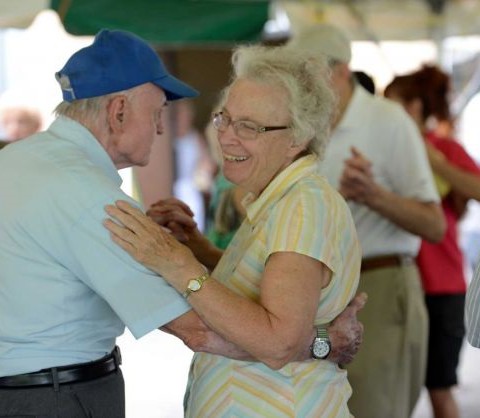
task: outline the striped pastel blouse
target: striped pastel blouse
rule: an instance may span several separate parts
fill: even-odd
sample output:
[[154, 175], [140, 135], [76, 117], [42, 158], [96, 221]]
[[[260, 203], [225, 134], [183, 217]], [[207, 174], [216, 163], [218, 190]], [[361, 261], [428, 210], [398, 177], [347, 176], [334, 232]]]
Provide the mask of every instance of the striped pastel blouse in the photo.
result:
[[[321, 292], [315, 324], [327, 324], [342, 311], [354, 295], [357, 289], [361, 256], [355, 229], [348, 207], [343, 199], [318, 172], [318, 160], [311, 155], [295, 161], [275, 178], [255, 201], [248, 205], [246, 218], [212, 274], [217, 279], [236, 292], [256, 301], [260, 298], [260, 285], [265, 264], [270, 254], [281, 251], [295, 252], [315, 258], [325, 264], [333, 273], [331, 283]], [[193, 357], [185, 400], [186, 416], [193, 418], [270, 417], [274, 418], [291, 417], [311, 418], [350, 417], [346, 403], [352, 393], [345, 371], [329, 361], [315, 361], [293, 362], [278, 370], [273, 370], [261, 363], [238, 361], [210, 354], [198, 353]]]

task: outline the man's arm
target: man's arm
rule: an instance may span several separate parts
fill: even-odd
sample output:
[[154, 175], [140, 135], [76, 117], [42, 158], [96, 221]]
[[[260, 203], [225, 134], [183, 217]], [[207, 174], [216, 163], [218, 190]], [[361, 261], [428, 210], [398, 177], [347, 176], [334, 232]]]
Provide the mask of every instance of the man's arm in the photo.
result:
[[391, 192], [377, 185], [377, 190], [365, 202], [368, 206], [403, 229], [432, 243], [436, 243], [442, 240], [446, 229], [446, 222], [441, 208], [439, 204], [432, 202], [422, 202], [414, 199], [401, 196]]
[[159, 329], [171, 334], [182, 340], [193, 352], [204, 352], [219, 355], [238, 360], [251, 361], [256, 360], [248, 353], [223, 338], [209, 328], [207, 326], [193, 310], [192, 310], [174, 320]]
[[[359, 349], [363, 339], [363, 324], [357, 320], [357, 313], [362, 309], [367, 301], [367, 294], [363, 292], [356, 295], [354, 299], [349, 304], [329, 325], [327, 329], [331, 345], [331, 350], [326, 360], [339, 364], [347, 364], [351, 362]], [[312, 358], [310, 349], [311, 343], [316, 335], [316, 331], [314, 328], [311, 338], [310, 344], [306, 346], [303, 352], [299, 353], [297, 360], [306, 360]]]
[[352, 148], [352, 157], [345, 161], [345, 167], [340, 180], [340, 192], [345, 198], [367, 206], [405, 230], [431, 242], [439, 242], [443, 237], [446, 230], [446, 222], [440, 205], [433, 202], [424, 202], [396, 194], [382, 187], [374, 181], [371, 164], [357, 149]]
[[[160, 329], [179, 338], [191, 349], [196, 352], [205, 352], [220, 355], [237, 360], [250, 361], [257, 361], [250, 354], [220, 336], [207, 327], [194, 311], [190, 311], [166, 325]], [[363, 334], [363, 326], [357, 319], [357, 312], [363, 308], [367, 300], [367, 296], [364, 292], [354, 298], [347, 307], [327, 328], [331, 343], [332, 349], [327, 359], [338, 364], [346, 364], [352, 361], [360, 346]], [[300, 361], [311, 359], [310, 347], [317, 331], [313, 328], [310, 336], [305, 342], [304, 349], [300, 352], [295, 360]]]

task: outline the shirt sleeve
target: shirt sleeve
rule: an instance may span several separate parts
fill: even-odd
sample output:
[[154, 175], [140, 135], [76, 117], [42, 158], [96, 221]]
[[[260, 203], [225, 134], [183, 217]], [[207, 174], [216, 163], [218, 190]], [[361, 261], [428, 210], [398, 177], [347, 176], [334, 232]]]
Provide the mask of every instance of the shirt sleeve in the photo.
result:
[[441, 202], [435, 184], [432, 171], [429, 162], [424, 141], [418, 129], [406, 113], [402, 110], [395, 115], [396, 119], [390, 140], [391, 147], [390, 152], [391, 157], [387, 163], [387, 168], [390, 172], [390, 178], [393, 183], [393, 191], [399, 195], [425, 202]]
[[476, 268], [475, 272], [467, 290], [466, 299], [465, 315], [466, 329], [466, 334], [468, 342], [475, 347], [480, 348], [480, 262]]
[[190, 306], [179, 293], [162, 278], [135, 261], [130, 255], [112, 241], [108, 231], [102, 225], [103, 220], [108, 216], [103, 207], [119, 198], [136, 203], [125, 195], [105, 197], [87, 210], [71, 229], [68, 242], [69, 250], [73, 254], [71, 267], [82, 281], [106, 301], [132, 333], [137, 338], [171, 321], [189, 310]]
[[446, 140], [439, 141], [435, 143], [436, 147], [443, 153], [450, 163], [463, 170], [476, 175], [480, 175], [480, 168], [473, 159], [466, 151], [456, 140], [452, 139], [444, 139]]
[[277, 203], [269, 217], [267, 248], [269, 254], [282, 251], [289, 251], [309, 256], [322, 262], [333, 272], [337, 272], [340, 259], [339, 251], [340, 247], [339, 240], [344, 234], [348, 220], [345, 216], [347, 211], [340, 203], [333, 192], [319, 187], [307, 187], [303, 184], [287, 195]]

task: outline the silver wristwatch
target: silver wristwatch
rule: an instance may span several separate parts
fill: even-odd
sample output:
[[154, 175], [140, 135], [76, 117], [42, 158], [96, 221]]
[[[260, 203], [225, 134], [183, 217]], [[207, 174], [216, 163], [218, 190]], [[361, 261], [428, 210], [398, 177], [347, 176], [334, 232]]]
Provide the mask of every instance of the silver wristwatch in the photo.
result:
[[317, 334], [310, 348], [311, 352], [312, 358], [317, 359], [325, 359], [329, 354], [331, 350], [331, 344], [329, 339], [328, 332], [326, 328], [321, 326], [317, 326]]

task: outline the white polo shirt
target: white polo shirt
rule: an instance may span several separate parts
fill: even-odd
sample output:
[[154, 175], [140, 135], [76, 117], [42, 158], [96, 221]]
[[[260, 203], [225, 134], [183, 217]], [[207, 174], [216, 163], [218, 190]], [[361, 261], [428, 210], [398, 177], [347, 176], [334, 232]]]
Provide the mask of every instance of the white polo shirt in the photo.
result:
[[[374, 178], [377, 183], [396, 194], [426, 202], [439, 202], [439, 197], [436, 190], [431, 170], [426, 153], [424, 142], [416, 126], [400, 105], [381, 97], [371, 95], [360, 86], [356, 86], [350, 103], [342, 119], [331, 137], [324, 159], [321, 163], [321, 170], [333, 186], [338, 189], [339, 180], [344, 168], [344, 161], [351, 156], [351, 147], [354, 146], [371, 161]], [[386, 218], [364, 205], [348, 202], [350, 207], [362, 247], [364, 257], [369, 257], [395, 253], [407, 254], [414, 256], [418, 253], [421, 238], [400, 228]]]

